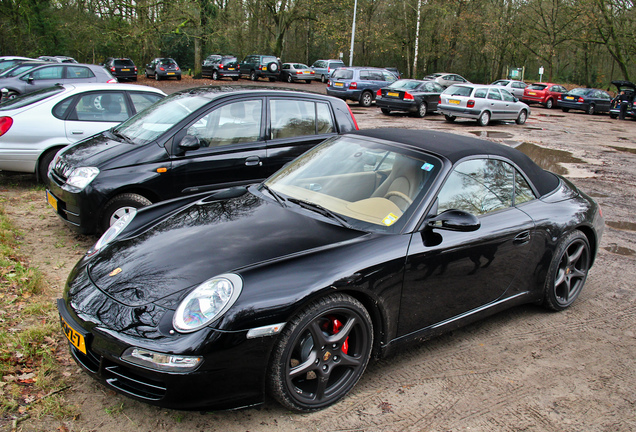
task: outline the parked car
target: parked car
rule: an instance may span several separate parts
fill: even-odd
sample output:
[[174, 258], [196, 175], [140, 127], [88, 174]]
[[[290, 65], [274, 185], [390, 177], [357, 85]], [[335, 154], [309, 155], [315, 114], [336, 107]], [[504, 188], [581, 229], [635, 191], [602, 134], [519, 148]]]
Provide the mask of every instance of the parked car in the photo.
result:
[[398, 79], [402, 79], [401, 74], [398, 68], [396, 67], [385, 67], [383, 68], [393, 73]]
[[387, 86], [396, 81], [397, 77], [392, 73], [384, 69], [368, 67], [341, 67], [334, 72], [328, 82], [327, 89], [327, 94], [333, 96], [346, 100], [353, 100], [358, 102], [361, 106], [368, 107], [372, 104], [379, 89]]
[[49, 64], [52, 62], [46, 62], [39, 60], [31, 60], [27, 61], [21, 62], [10, 67], [1, 72], [0, 73], [0, 80], [5, 78], [9, 78], [17, 76], [22, 74], [26, 71], [45, 64]]
[[208, 76], [215, 80], [221, 79], [225, 77], [229, 77], [236, 82], [240, 76], [240, 66], [236, 57], [230, 56], [221, 56], [211, 55], [202, 63], [202, 76]]
[[133, 81], [137, 81], [138, 73], [138, 69], [132, 60], [128, 58], [110, 58], [104, 63], [104, 67], [115, 77], [119, 80], [128, 79]]
[[33, 59], [25, 57], [13, 56], [0, 56], [0, 73], [18, 64], [28, 61], [33, 60]]
[[23, 64], [18, 67], [25, 66], [25, 70], [10, 77], [0, 80], [0, 87], [2, 88], [3, 98], [12, 98], [24, 94], [47, 88], [57, 84], [84, 83], [116, 83], [117, 81], [110, 73], [101, 66], [87, 64], [65, 63], [44, 63], [31, 68]]
[[85, 234], [103, 231], [129, 211], [155, 202], [214, 189], [246, 184], [261, 180], [309, 149], [331, 136], [358, 129], [351, 111], [344, 102], [324, 95], [253, 87], [209, 86], [175, 93], [116, 127], [69, 147], [58, 153], [49, 173], [48, 201], [60, 217], [70, 226]]
[[471, 83], [461, 76], [457, 74], [445, 73], [435, 73], [426, 76], [422, 79], [434, 81], [438, 83], [443, 87], [446, 88], [450, 86], [455, 84], [466, 83]]
[[49, 165], [58, 151], [68, 145], [115, 126], [164, 97], [165, 93], [155, 88], [144, 86], [116, 84], [65, 84], [51, 87], [16, 97], [0, 105], [0, 170], [32, 173], [36, 173], [40, 181], [46, 179]]
[[623, 119], [627, 117], [636, 118], [636, 85], [631, 82], [618, 80], [611, 83], [617, 87], [617, 96], [612, 99], [610, 110], [610, 118], [619, 118]]
[[[62, 296], [56, 303], [72, 357], [87, 374], [114, 391], [143, 402], [176, 409], [213, 410], [262, 403], [265, 391], [288, 410], [307, 412], [325, 408], [344, 398], [364, 372], [371, 357], [386, 357], [403, 345], [416, 343], [521, 304], [538, 305], [557, 312], [568, 308], [579, 298], [601, 243], [604, 221], [598, 204], [568, 181], [538, 167], [531, 159], [509, 146], [436, 131], [389, 129], [371, 129], [327, 140], [260, 184], [165, 202], [129, 214], [109, 230], [72, 269]], [[514, 314], [494, 325], [529, 314]], [[377, 367], [390, 369], [391, 360]]]
[[311, 84], [316, 78], [315, 71], [311, 69], [306, 65], [301, 63], [283, 63], [281, 71], [281, 80], [286, 81], [290, 83], [300, 81], [304, 81], [308, 84]]
[[38, 59], [45, 61], [51, 62], [64, 63], [79, 63], [74, 58], [66, 56], [39, 56]]
[[346, 66], [341, 60], [331, 59], [325, 60], [317, 60], [312, 64], [311, 69], [314, 70], [316, 78], [321, 80], [322, 83], [327, 83], [332, 74], [337, 68]]
[[530, 85], [529, 85], [524, 89], [524, 93], [521, 99], [523, 102], [528, 104], [533, 103], [537, 103], [542, 105], [549, 109], [556, 107], [558, 96], [568, 91], [563, 86], [552, 83], [535, 83]]
[[518, 98], [518, 99], [522, 99], [524, 94], [524, 90], [528, 85], [522, 81], [512, 80], [506, 79], [504, 80], [497, 80], [490, 85], [495, 85], [500, 86], [504, 88], [514, 96]]
[[261, 77], [270, 79], [268, 81], [275, 81], [279, 80], [282, 67], [280, 60], [274, 56], [270, 55], [248, 55], [240, 64], [240, 72], [241, 76], [247, 77], [252, 81], [256, 81]]
[[413, 80], [405, 80], [396, 81], [387, 87], [378, 90], [376, 94], [376, 106], [380, 107], [383, 114], [390, 114], [391, 111], [404, 111], [409, 112], [419, 117], [424, 117], [427, 112], [436, 111], [440, 95], [444, 90], [440, 84], [431, 81]]
[[145, 70], [145, 74], [146, 78], [154, 77], [158, 81], [162, 79], [175, 78], [181, 81], [181, 70], [176, 61], [171, 58], [154, 58], [152, 62], [146, 65]]
[[609, 112], [612, 98], [608, 93], [602, 90], [587, 88], [576, 88], [558, 96], [557, 105], [565, 112], [572, 110], [581, 110], [590, 115], [599, 112]]
[[452, 122], [459, 118], [475, 119], [482, 126], [486, 126], [493, 120], [514, 120], [518, 124], [524, 124], [530, 114], [530, 107], [516, 98], [506, 90], [498, 86], [466, 84], [464, 85], [454, 85], [447, 88], [440, 96], [440, 102], [437, 108], [438, 112], [444, 114], [447, 121]]

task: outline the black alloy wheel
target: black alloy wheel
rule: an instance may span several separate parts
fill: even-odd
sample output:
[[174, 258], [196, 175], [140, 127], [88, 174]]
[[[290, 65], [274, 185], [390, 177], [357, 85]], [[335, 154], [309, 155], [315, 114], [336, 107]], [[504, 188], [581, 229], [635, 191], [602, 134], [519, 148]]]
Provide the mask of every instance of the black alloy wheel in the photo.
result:
[[345, 396], [356, 383], [363, 373], [369, 360], [373, 344], [373, 326], [368, 312], [360, 302], [346, 294], [336, 294], [314, 301], [287, 323], [273, 351], [268, 377], [268, 389], [271, 395], [283, 405], [294, 411], [309, 412], [324, 408], [336, 402]]
[[157, 72], [155, 70], [155, 74], [154, 77], [156, 81], [159, 81], [161, 79]]
[[551, 263], [545, 283], [544, 305], [551, 310], [560, 311], [570, 306], [580, 294], [585, 283], [590, 266], [591, 255], [588, 239], [581, 231], [575, 230], [567, 235], [558, 245]]

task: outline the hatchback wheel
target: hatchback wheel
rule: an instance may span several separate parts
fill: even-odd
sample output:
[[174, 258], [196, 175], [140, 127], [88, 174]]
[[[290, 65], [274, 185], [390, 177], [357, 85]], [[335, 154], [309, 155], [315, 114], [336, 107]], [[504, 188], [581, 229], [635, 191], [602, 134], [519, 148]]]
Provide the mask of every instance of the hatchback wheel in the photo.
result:
[[579, 295], [584, 285], [590, 265], [590, 246], [587, 238], [581, 231], [575, 230], [569, 234], [558, 244], [548, 271], [545, 284], [544, 304], [547, 308], [558, 311], [565, 309], [573, 303]]
[[487, 126], [490, 122], [490, 114], [488, 111], [484, 111], [479, 117], [478, 120], [478, 124], [481, 126]]
[[270, 394], [286, 407], [295, 411], [308, 412], [317, 410], [333, 404], [345, 396], [356, 383], [363, 373], [367, 365], [373, 345], [373, 326], [368, 312], [360, 302], [350, 296], [342, 294], [336, 294], [315, 301], [290, 320], [284, 328], [274, 349], [270, 366], [267, 383]]
[[159, 81], [160, 79], [160, 77], [156, 71], [154, 77], [156, 81]]
[[219, 75], [217, 71], [215, 71], [217, 70], [213, 71], [212, 76], [212, 80], [217, 80], [219, 79]]
[[552, 109], [554, 105], [554, 101], [551, 98], [546, 101], [546, 105], [545, 105], [547, 109]]
[[373, 97], [371, 93], [368, 91], [364, 91], [360, 97], [359, 104], [364, 107], [370, 107], [373, 101]]
[[519, 114], [516, 120], [517, 125], [521, 125], [525, 123], [527, 119], [527, 112], [524, 110], [522, 110]]
[[327, 81], [327, 79], [325, 75], [321, 75], [321, 81], [322, 83], [326, 83]]
[[133, 193], [126, 193], [116, 196], [109, 201], [105, 207], [99, 222], [99, 229], [103, 232], [105, 231], [118, 220], [126, 214], [133, 210], [150, 205], [152, 202], [141, 195]]

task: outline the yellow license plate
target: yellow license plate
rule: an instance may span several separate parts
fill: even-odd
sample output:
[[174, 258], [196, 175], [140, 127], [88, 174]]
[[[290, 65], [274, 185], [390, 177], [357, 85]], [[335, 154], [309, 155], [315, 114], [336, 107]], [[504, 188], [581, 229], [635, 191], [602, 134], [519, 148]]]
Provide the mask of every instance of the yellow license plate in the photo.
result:
[[305, 74], [309, 74], [311, 72], [307, 71], [304, 71], [301, 73]]
[[399, 93], [393, 92], [389, 92], [388, 91], [387, 96], [395, 97], [399, 97]]
[[46, 191], [47, 202], [57, 211], [58, 209], [57, 201], [59, 201], [48, 191]]
[[86, 348], [85, 341], [84, 337], [70, 326], [68, 324], [60, 315], [61, 326], [63, 331], [70, 343], [83, 353], [87, 354]]
[[121, 69], [122, 72], [126, 72], [131, 70], [130, 69]]
[[460, 100], [449, 99], [448, 101], [450, 104], [454, 104], [458, 105], [460, 104]]
[[168, 72], [167, 75], [173, 75], [176, 73], [172, 72]]
[[574, 100], [574, 97], [570, 96], [566, 96], [565, 99], [570, 100]]
[[262, 71], [266, 71], [267, 69], [267, 67], [265, 66], [261, 68]]
[[345, 84], [341, 83], [336, 82], [334, 85], [336, 87], [344, 87], [344, 85]]
[[235, 68], [228, 68], [228, 70], [235, 70]]
[[533, 96], [536, 95], [536, 92], [529, 92], [528, 94]]

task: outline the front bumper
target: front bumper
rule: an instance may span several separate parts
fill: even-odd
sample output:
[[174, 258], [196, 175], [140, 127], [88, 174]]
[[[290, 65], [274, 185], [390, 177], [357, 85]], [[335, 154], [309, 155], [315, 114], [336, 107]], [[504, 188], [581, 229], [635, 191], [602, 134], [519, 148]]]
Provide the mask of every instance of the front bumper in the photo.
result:
[[90, 183], [84, 190], [77, 192], [72, 192], [62, 188], [64, 181], [56, 175], [54, 171], [49, 171], [48, 183], [48, 187], [45, 198], [51, 207], [64, 222], [72, 229], [82, 234], [92, 234], [97, 231], [98, 223], [99, 211], [106, 202], [106, 197], [94, 190]]

